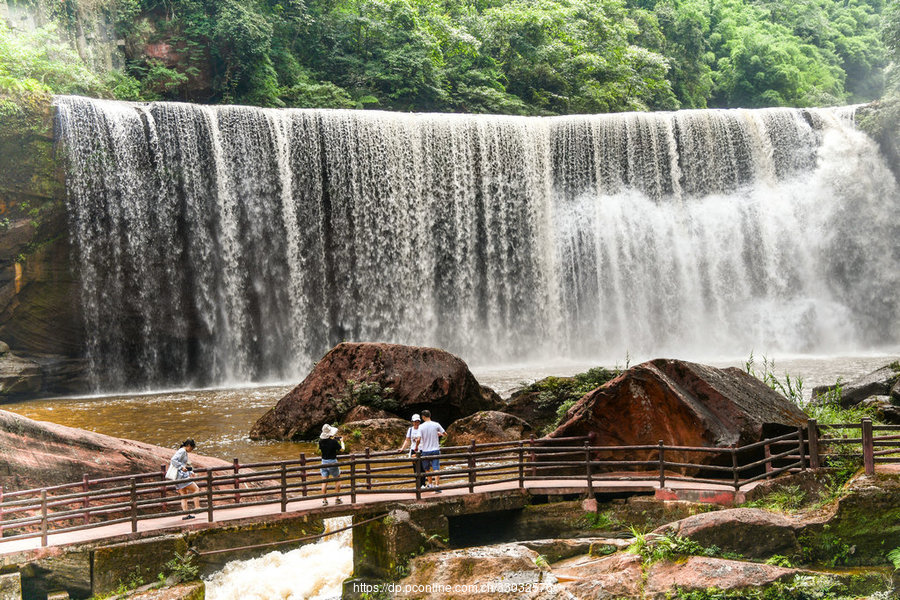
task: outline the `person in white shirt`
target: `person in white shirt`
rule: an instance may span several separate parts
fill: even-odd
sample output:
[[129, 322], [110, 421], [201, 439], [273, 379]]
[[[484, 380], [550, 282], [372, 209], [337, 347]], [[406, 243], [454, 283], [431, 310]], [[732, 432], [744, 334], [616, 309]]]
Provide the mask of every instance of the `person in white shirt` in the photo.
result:
[[[417, 459], [420, 450], [421, 438], [421, 434], [419, 430], [421, 419], [420, 415], [414, 413], [411, 418], [412, 425], [408, 428], [405, 439], [399, 451], [402, 453], [409, 445], [409, 457]], [[424, 474], [419, 474], [420, 480], [420, 484], [423, 488], [426, 484]], [[414, 461], [413, 466], [414, 474], [418, 471]]]
[[[432, 421], [430, 411], [424, 410], [421, 414], [423, 421], [419, 428], [421, 439], [420, 445], [422, 460], [422, 470], [428, 472], [439, 472], [440, 438], [445, 435], [445, 431], [441, 425], [435, 421]], [[428, 475], [428, 487], [434, 488], [434, 492], [442, 492], [438, 488], [440, 484], [440, 475]]]

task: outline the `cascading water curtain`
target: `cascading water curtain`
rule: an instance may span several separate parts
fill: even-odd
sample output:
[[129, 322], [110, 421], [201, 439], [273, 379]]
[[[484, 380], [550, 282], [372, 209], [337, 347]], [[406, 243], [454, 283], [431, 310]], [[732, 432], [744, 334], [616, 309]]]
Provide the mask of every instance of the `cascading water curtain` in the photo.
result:
[[315, 110], [284, 110], [163, 103], [142, 105], [62, 96], [57, 99], [59, 129], [68, 160], [69, 214], [81, 289], [87, 354], [96, 386], [104, 389], [296, 379], [331, 345], [342, 340], [374, 340], [442, 347], [480, 364], [564, 357], [601, 360], [630, 353], [678, 356], [745, 356], [750, 351], [844, 353], [900, 342], [898, 187], [873, 142], [853, 127], [851, 109], [769, 109], [533, 118]]

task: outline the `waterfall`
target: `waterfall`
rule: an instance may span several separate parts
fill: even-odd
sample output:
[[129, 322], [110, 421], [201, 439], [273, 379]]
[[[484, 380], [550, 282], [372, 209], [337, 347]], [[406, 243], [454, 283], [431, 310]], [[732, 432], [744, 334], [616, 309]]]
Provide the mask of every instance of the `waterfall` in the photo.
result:
[[96, 386], [104, 389], [296, 379], [333, 344], [342, 340], [372, 340], [442, 347], [479, 364], [560, 358], [589, 359], [643, 355], [746, 356], [749, 351], [839, 353], [900, 344], [898, 187], [873, 142], [853, 126], [853, 108], [812, 109], [711, 110], [540, 118], [128, 103], [61, 96], [56, 100], [60, 136], [65, 152], [71, 237], [80, 278], [86, 354]]

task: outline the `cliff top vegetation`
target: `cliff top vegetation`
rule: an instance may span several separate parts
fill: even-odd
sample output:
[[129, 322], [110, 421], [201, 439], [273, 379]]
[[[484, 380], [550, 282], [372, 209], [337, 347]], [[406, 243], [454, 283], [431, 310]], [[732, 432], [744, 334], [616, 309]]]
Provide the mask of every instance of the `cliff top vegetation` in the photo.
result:
[[[31, 89], [133, 100], [177, 100], [269, 106], [321, 107], [543, 115], [717, 107], [810, 106], [869, 101], [882, 96], [900, 40], [897, 0], [448, 0], [62, 0], [18, 0], [9, 6], [34, 14], [32, 31], [9, 28], [16, 23], [0, 21], [0, 90]], [[105, 28], [122, 59], [118, 68], [96, 64], [87, 50], [98, 22]]]

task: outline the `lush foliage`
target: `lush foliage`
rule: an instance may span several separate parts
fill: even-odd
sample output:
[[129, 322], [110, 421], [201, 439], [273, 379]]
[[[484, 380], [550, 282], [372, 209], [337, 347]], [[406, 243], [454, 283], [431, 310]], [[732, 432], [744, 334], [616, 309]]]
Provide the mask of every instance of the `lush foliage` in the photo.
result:
[[68, 0], [52, 4], [55, 20], [70, 31], [90, 10], [105, 12], [125, 41], [126, 71], [98, 76], [49, 27], [11, 44], [8, 30], [0, 32], [0, 75], [46, 86], [54, 92], [114, 96], [126, 99], [176, 99], [206, 102], [240, 102], [267, 106], [370, 107], [400, 110], [485, 112], [516, 114], [558, 114], [716, 106], [813, 105], [872, 99], [881, 95], [885, 67], [898, 46], [898, 9], [879, 0], [572, 0], [306, 0]]

